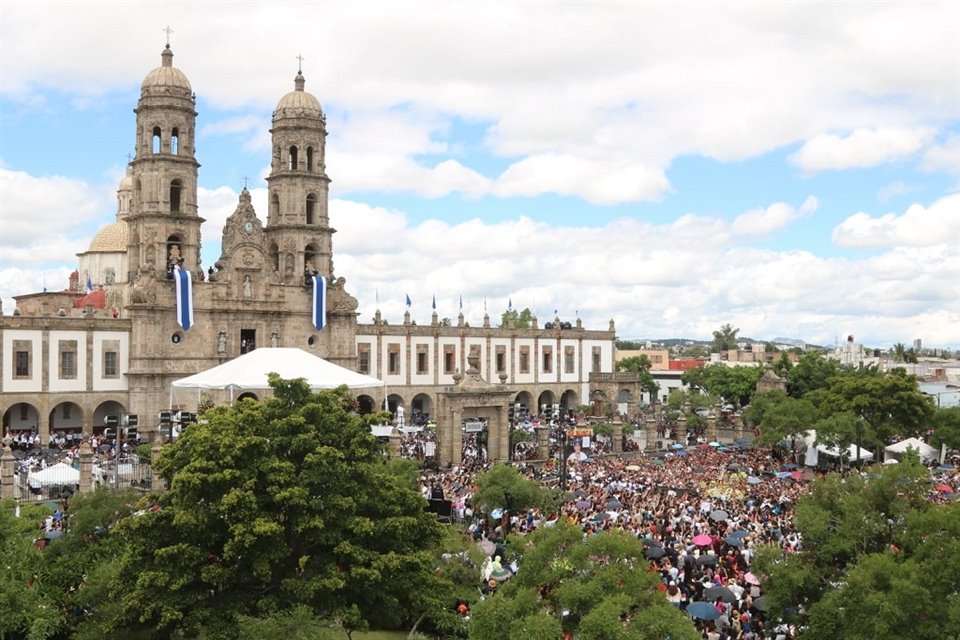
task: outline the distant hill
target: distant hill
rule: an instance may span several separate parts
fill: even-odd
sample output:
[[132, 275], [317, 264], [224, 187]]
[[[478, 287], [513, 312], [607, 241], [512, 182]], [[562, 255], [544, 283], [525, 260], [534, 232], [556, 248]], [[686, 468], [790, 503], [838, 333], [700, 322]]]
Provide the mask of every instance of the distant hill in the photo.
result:
[[[679, 345], [688, 346], [703, 346], [708, 347], [712, 344], [712, 340], [683, 338], [622, 338], [617, 341], [641, 344], [648, 342], [668, 348], [675, 347]], [[802, 339], [794, 338], [776, 337], [770, 340], [763, 340], [746, 337], [738, 337], [738, 342], [749, 344], [762, 344], [770, 342], [776, 345], [787, 345], [793, 347], [798, 347], [803, 346], [809, 350], [823, 350], [825, 347], [806, 342]]]

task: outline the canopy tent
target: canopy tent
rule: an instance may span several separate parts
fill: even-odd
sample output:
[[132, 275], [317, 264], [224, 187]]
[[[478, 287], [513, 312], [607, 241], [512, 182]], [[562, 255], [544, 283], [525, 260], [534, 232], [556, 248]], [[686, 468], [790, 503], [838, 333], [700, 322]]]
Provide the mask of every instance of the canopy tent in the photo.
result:
[[[834, 458], [844, 456], [847, 461], [854, 462], [858, 459], [857, 451], [858, 447], [852, 443], [847, 449], [843, 450], [833, 447], [823, 445], [817, 446], [817, 452]], [[863, 462], [869, 462], [873, 460], [874, 456], [869, 450], [860, 448], [859, 460]]]
[[912, 437], [884, 448], [886, 458], [897, 459], [898, 455], [904, 453], [908, 450], [913, 449], [917, 451], [920, 457], [921, 461], [925, 463], [934, 462], [939, 459], [939, 453], [937, 449], [927, 444], [918, 438]]
[[312, 390], [332, 389], [344, 385], [351, 389], [384, 388], [386, 383], [377, 379], [339, 366], [297, 348], [259, 348], [225, 363], [188, 377], [173, 382], [172, 387], [176, 389], [216, 389], [269, 390], [268, 374], [273, 372], [286, 379], [304, 378]]
[[27, 480], [30, 487], [37, 488], [48, 486], [61, 485], [75, 485], [79, 484], [80, 472], [71, 466], [64, 463], [58, 463], [40, 471], [30, 473]]

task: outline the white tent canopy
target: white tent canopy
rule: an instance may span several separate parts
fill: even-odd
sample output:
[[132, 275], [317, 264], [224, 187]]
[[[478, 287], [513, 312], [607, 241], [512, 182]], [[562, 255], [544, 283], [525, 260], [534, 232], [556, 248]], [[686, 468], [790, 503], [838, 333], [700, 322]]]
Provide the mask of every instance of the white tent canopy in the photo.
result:
[[[857, 452], [858, 447], [853, 443], [845, 450], [839, 450], [838, 448], [823, 445], [817, 446], [817, 452], [832, 457], [840, 457], [844, 454], [848, 461], [853, 462], [858, 459]], [[863, 462], [870, 462], [875, 456], [868, 450], [864, 449], [860, 449], [859, 459]]]
[[893, 454], [884, 456], [896, 458], [896, 455], [904, 453], [909, 449], [913, 449], [917, 451], [922, 462], [933, 462], [939, 460], [939, 453], [937, 449], [927, 444], [918, 438], [909, 438], [889, 446], [885, 447], [884, 451], [888, 454]]
[[79, 471], [71, 466], [64, 463], [58, 463], [40, 471], [30, 473], [28, 476], [28, 485], [35, 488], [58, 485], [79, 485], [80, 475]]
[[174, 389], [194, 389], [269, 390], [268, 374], [273, 372], [285, 379], [304, 378], [312, 390], [332, 389], [344, 385], [351, 389], [385, 388], [385, 383], [375, 378], [339, 366], [297, 348], [258, 348], [223, 364], [171, 383]]

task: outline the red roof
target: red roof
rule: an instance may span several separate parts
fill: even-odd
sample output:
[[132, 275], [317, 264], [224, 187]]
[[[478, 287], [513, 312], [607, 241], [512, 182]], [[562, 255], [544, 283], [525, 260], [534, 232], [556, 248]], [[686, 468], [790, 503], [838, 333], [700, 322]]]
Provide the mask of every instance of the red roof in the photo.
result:
[[88, 304], [92, 305], [95, 308], [102, 309], [106, 308], [106, 292], [103, 290], [96, 290], [81, 297], [74, 299], [74, 308], [83, 308]]

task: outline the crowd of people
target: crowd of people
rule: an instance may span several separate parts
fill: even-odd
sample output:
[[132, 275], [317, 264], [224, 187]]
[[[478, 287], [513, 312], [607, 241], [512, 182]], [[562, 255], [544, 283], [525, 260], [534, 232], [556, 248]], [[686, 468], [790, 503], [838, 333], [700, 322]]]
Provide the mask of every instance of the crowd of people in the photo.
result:
[[[767, 617], [761, 580], [750, 571], [756, 546], [773, 543], [788, 555], [803, 550], [803, 535], [794, 525], [794, 506], [816, 476], [812, 470], [800, 470], [786, 458], [778, 459], [770, 449], [746, 446], [720, 447], [702, 443], [688, 448], [623, 456], [569, 456], [566, 476], [567, 498], [556, 513], [542, 513], [535, 509], [519, 514], [499, 514], [499, 520], [480, 516], [471, 502], [477, 474], [489, 467], [481, 461], [465, 459], [461, 465], [422, 477], [430, 496], [450, 500], [453, 518], [462, 521], [476, 541], [495, 557], [485, 566], [480, 587], [484, 594], [495, 588], [486, 574], [496, 573], [509, 579], [511, 572], [508, 534], [524, 535], [563, 519], [582, 528], [585, 537], [616, 528], [629, 531], [642, 540], [651, 571], [659, 573], [664, 598], [689, 614], [706, 640], [788, 640], [796, 635], [795, 627]], [[537, 466], [515, 461], [517, 468], [527, 476], [549, 486], [559, 485], [558, 464], [552, 460]], [[959, 491], [960, 475], [948, 464], [935, 479]], [[944, 492], [932, 491], [933, 499], [947, 499]]]

